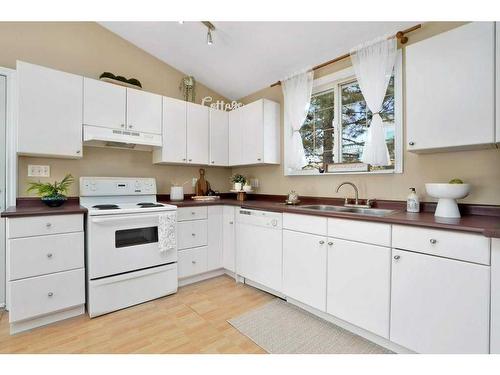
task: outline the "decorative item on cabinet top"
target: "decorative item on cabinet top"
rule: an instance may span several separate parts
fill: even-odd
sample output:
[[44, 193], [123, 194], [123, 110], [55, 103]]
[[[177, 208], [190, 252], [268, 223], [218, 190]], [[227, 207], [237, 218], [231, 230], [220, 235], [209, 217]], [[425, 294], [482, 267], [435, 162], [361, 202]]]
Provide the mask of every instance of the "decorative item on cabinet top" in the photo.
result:
[[142, 86], [141, 82], [137, 79], [136, 78], [132, 78], [128, 79], [122, 76], [117, 76], [112, 73], [108, 72], [103, 72], [99, 77], [100, 80], [106, 82], [116, 84], [121, 86], [133, 88], [142, 90]]
[[179, 90], [181, 91], [184, 100], [190, 102], [194, 102], [195, 100], [196, 95], [195, 91], [196, 87], [196, 81], [194, 77], [192, 76], [186, 76], [182, 78], [179, 86]]

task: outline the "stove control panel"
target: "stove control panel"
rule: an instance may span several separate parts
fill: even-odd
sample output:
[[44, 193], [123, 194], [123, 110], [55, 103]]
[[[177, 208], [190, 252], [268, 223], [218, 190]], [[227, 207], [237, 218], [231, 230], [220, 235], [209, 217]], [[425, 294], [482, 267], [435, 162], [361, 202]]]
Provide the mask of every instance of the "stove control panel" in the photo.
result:
[[154, 195], [157, 193], [156, 188], [156, 182], [154, 178], [126, 178], [104, 177], [80, 177], [80, 196], [101, 196], [134, 195]]

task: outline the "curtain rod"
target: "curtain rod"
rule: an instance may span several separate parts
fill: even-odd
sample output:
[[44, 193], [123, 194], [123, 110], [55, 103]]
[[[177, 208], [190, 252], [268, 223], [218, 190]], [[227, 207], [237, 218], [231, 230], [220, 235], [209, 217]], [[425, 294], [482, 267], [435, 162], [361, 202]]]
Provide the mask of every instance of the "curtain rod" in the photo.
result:
[[[391, 37], [396, 37], [399, 41], [402, 44], [406, 44], [408, 41], [408, 37], [405, 36], [405, 34], [409, 33], [421, 28], [422, 27], [421, 23], [410, 28], [398, 32], [393, 36]], [[326, 66], [350, 57], [350, 56], [349, 52], [336, 58], [315, 66], [311, 70], [315, 71]], [[281, 81], [278, 81], [274, 83], [269, 87], [275, 87], [273, 86], [281, 85]]]

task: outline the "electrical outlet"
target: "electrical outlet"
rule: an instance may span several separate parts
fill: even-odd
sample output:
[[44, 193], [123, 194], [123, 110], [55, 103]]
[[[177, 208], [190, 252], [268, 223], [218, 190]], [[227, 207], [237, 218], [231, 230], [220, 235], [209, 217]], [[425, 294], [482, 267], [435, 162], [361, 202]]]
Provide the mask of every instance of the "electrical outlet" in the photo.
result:
[[46, 165], [28, 165], [28, 177], [50, 177], [50, 166]]
[[194, 188], [196, 185], [198, 179], [195, 177], [193, 177], [192, 180], [192, 187]]

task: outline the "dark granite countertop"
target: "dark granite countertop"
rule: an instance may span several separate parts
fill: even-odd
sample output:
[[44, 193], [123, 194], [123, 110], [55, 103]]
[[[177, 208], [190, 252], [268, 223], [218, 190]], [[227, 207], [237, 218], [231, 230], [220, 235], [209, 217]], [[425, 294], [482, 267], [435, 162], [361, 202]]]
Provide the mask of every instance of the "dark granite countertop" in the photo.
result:
[[[301, 208], [301, 205], [293, 206], [286, 205], [282, 202], [267, 200], [254, 199], [243, 201], [224, 198], [216, 201], [203, 202], [188, 200], [180, 201], [160, 200], [161, 203], [176, 205], [178, 207], [187, 207], [217, 205], [227, 205], [236, 206], [248, 209], [264, 210], [269, 211], [338, 218], [395, 224], [408, 225], [431, 228], [453, 230], [476, 233], [489, 237], [500, 238], [500, 216], [486, 215], [464, 215], [458, 219], [438, 218], [431, 212], [409, 213], [397, 208], [394, 213], [383, 217], [371, 216], [349, 213], [312, 211]], [[391, 207], [379, 207], [383, 208], [395, 209]], [[311, 202], [306, 202], [302, 204], [311, 204]], [[330, 202], [325, 202], [325, 204], [333, 204]]]
[[17, 206], [11, 206], [1, 213], [1, 217], [14, 218], [20, 217], [35, 216], [56, 215], [79, 214], [87, 214], [87, 209], [79, 204], [78, 198], [69, 198], [66, 203], [59, 207], [50, 207], [46, 205], [38, 199], [26, 198], [18, 198], [17, 202]]

